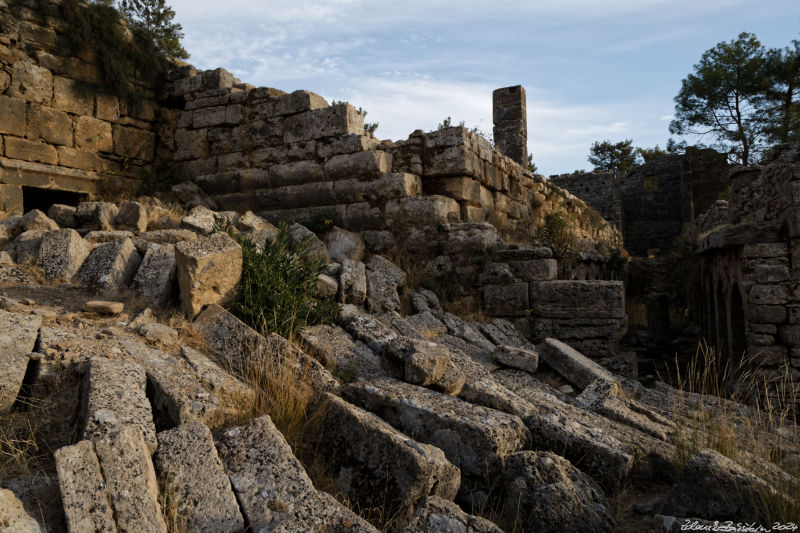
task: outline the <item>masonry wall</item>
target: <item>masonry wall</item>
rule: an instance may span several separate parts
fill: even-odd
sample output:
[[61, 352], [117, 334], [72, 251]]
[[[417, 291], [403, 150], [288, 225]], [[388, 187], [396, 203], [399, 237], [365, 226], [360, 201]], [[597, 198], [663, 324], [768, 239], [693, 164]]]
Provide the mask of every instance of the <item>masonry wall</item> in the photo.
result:
[[607, 221], [621, 231], [623, 230], [622, 223], [622, 193], [619, 180], [613, 172], [595, 171], [550, 176], [549, 182], [566, 190], [584, 201], [599, 212]]

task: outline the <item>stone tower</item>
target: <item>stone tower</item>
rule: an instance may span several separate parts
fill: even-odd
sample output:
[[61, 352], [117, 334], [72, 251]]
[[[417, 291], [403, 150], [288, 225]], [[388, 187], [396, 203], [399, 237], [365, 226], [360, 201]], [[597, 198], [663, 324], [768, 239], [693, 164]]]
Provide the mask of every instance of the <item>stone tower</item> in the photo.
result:
[[495, 144], [500, 151], [523, 166], [527, 166], [527, 118], [525, 89], [520, 85], [497, 89], [493, 93], [493, 119], [494, 127], [493, 132]]

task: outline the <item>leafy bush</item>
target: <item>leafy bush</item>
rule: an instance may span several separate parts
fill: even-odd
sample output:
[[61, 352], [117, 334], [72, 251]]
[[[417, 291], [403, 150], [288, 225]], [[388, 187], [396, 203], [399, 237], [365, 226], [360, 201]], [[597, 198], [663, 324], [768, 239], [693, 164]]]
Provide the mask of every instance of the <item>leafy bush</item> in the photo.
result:
[[263, 334], [274, 332], [291, 341], [304, 326], [332, 322], [339, 312], [339, 305], [332, 299], [323, 299], [317, 293], [317, 279], [324, 269], [324, 260], [309, 258], [306, 253], [307, 241], [295, 242], [290, 237], [289, 226], [283, 222], [279, 226], [279, 232], [275, 240], [267, 240], [262, 250], [249, 238], [236, 234], [227, 219], [216, 218], [216, 231], [225, 231], [238, 241], [242, 248], [243, 257], [242, 276], [240, 284], [240, 297], [232, 311], [244, 322]]

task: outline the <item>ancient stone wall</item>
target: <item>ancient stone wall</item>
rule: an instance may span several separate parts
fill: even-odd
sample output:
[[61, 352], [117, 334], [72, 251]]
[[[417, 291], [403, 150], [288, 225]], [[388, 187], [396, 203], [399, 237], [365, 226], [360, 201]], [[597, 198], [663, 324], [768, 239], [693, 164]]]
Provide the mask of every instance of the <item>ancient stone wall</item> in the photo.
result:
[[550, 176], [549, 182], [563, 188], [584, 201], [599, 212], [607, 221], [622, 232], [622, 194], [619, 180], [613, 172], [595, 171]]
[[168, 122], [165, 109], [155, 103], [154, 88], [143, 83], [137, 85], [134, 103], [116, 97], [86, 90], [86, 84], [97, 83], [101, 76], [95, 56], [69, 57], [59, 46], [60, 34], [69, 30], [62, 21], [45, 18], [24, 2], [0, 3], [0, 199], [0, 209], [21, 209], [24, 196], [34, 196], [37, 188], [62, 191], [61, 202], [79, 199], [62, 193], [69, 191], [89, 195], [131, 185], [150, 173], [160, 144], [159, 123]]

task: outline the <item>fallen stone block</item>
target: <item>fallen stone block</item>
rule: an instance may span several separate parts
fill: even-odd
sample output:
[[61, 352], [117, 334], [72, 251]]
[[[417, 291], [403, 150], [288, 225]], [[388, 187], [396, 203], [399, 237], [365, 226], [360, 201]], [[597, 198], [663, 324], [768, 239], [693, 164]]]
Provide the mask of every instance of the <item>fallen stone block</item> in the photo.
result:
[[22, 231], [24, 232], [36, 230], [47, 231], [54, 231], [60, 229], [58, 224], [38, 209], [35, 209], [30, 211], [23, 216], [21, 221], [22, 227]]
[[212, 234], [215, 223], [215, 217], [219, 216], [217, 213], [201, 205], [193, 208], [181, 221], [181, 226], [187, 229], [200, 234], [207, 235]]
[[337, 480], [337, 488], [349, 501], [357, 501], [365, 509], [377, 507], [383, 508], [389, 516], [397, 516], [401, 521], [409, 518], [420, 500], [430, 495], [452, 500], [457, 494], [460, 484], [460, 471], [446, 459], [442, 450], [430, 445], [420, 443], [401, 433], [375, 415], [357, 407], [335, 396], [327, 394], [323, 417], [320, 423], [320, 434], [325, 444], [326, 462], [330, 476]]
[[236, 406], [250, 404], [255, 397], [255, 391], [202, 353], [187, 346], [182, 346], [180, 354], [188, 363], [194, 371], [201, 383], [205, 386], [219, 399], [222, 404]]
[[342, 271], [340, 277], [340, 302], [348, 304], [360, 305], [364, 303], [367, 293], [367, 280], [365, 266], [363, 263], [345, 259], [342, 265]]
[[388, 343], [393, 339], [397, 337], [397, 334], [373, 316], [361, 312], [352, 305], [344, 305], [339, 318], [343, 328], [356, 339], [364, 343], [377, 354], [383, 354]]
[[496, 347], [492, 354], [493, 358], [497, 363], [505, 366], [522, 370], [533, 373], [537, 371], [539, 358], [537, 353], [522, 349], [502, 345]]
[[598, 379], [617, 384], [617, 378], [607, 370], [568, 345], [556, 339], [549, 338], [539, 345], [538, 352], [541, 358], [552, 368], [571, 383], [583, 390], [594, 381]]
[[180, 289], [182, 307], [187, 314], [193, 317], [207, 304], [219, 304], [224, 305], [231, 302], [236, 296], [237, 285], [241, 277], [242, 261], [242, 251], [240, 245], [225, 233], [217, 233], [211, 236], [191, 241], [185, 241], [175, 245], [175, 255], [177, 276]]
[[407, 526], [403, 529], [403, 533], [449, 533], [453, 532], [470, 533], [502, 533], [502, 530], [490, 521], [484, 518], [467, 514], [456, 503], [434, 496], [429, 496], [419, 505], [412, 519]]
[[92, 245], [101, 244], [112, 242], [127, 238], [134, 238], [133, 232], [125, 230], [103, 231], [96, 230], [90, 232], [85, 235], [84, 239]]
[[84, 401], [81, 413], [81, 434], [83, 439], [96, 441], [126, 426], [136, 426], [142, 433], [149, 450], [153, 452], [156, 447], [155, 427], [149, 401], [146, 395], [146, 373], [141, 365], [121, 359], [108, 359], [100, 356], [90, 359], [84, 379]]
[[440, 335], [447, 333], [447, 328], [441, 321], [436, 318], [434, 314], [429, 311], [424, 311], [416, 314], [407, 316], [405, 319], [422, 337], [429, 340], [434, 339]]
[[199, 420], [205, 423], [210, 421], [220, 409], [220, 404], [210, 393], [203, 388], [192, 369], [182, 360], [130, 338], [119, 338], [120, 347], [145, 370], [150, 395], [154, 421], [159, 428], [170, 428], [194, 420]]
[[47, 232], [44, 230], [29, 230], [22, 233], [16, 237], [12, 244], [13, 249], [15, 253], [16, 263], [21, 264], [34, 264], [37, 262], [43, 235]]
[[295, 223], [290, 226], [290, 230], [289, 236], [292, 241], [298, 243], [306, 242], [305, 250], [307, 258], [316, 259], [320, 259], [326, 263], [331, 261], [327, 248], [323, 242], [310, 230], [301, 224]]
[[125, 239], [120, 241], [112, 242], [98, 246], [87, 256], [77, 275], [77, 279], [82, 283], [96, 289], [102, 295], [116, 295], [127, 288], [142, 260], [131, 239]]
[[178, 332], [174, 329], [166, 325], [155, 322], [151, 322], [142, 325], [138, 328], [138, 332], [150, 343], [169, 348], [175, 345], [178, 341]]
[[174, 245], [165, 245], [149, 247], [133, 280], [133, 289], [142, 296], [148, 304], [157, 307], [163, 307], [172, 297], [176, 276], [176, 261]]
[[87, 439], [76, 444], [60, 448], [54, 454], [59, 481], [62, 502], [69, 531], [92, 531], [113, 533], [117, 531], [111, 501], [93, 443]]
[[325, 531], [376, 531], [372, 526], [337, 502], [333, 497], [317, 491], [288, 444], [267, 415], [251, 421], [247, 426], [229, 429], [219, 436], [216, 443], [220, 458], [230, 477], [232, 486], [249, 527], [257, 531], [305, 531], [321, 533]]
[[105, 231], [114, 231], [113, 221], [119, 211], [115, 204], [108, 202], [81, 202], [78, 206], [75, 213], [75, 218], [76, 224], [80, 227]]
[[31, 477], [20, 477], [4, 481], [0, 490], [0, 527], [5, 527], [4, 531], [17, 532], [46, 533], [48, 531], [63, 531], [67, 529], [57, 478], [39, 474]]
[[451, 335], [460, 339], [486, 352], [491, 353], [495, 350], [495, 344], [488, 339], [477, 329], [468, 324], [458, 317], [449, 313], [441, 313], [441, 322], [446, 326], [448, 331]]
[[16, 400], [23, 382], [29, 361], [28, 354], [32, 352], [35, 346], [42, 319], [37, 315], [31, 315], [13, 314], [0, 309], [0, 412], [4, 412], [10, 409]]
[[184, 241], [193, 240], [198, 237], [197, 233], [187, 229], [176, 229], [158, 229], [141, 233], [139, 238], [151, 243], [163, 245], [174, 244]]
[[48, 210], [47, 216], [62, 228], [73, 228], [76, 224], [76, 217], [75, 219], [76, 208], [73, 206], [61, 204], [53, 204]]
[[325, 274], [320, 274], [317, 278], [316, 287], [318, 295], [323, 298], [333, 298], [339, 293], [339, 284], [337, 280]]
[[365, 244], [363, 239], [359, 234], [348, 231], [338, 227], [334, 227], [325, 235], [325, 243], [331, 260], [341, 263], [346, 259], [359, 262], [363, 260], [365, 253]]
[[403, 368], [402, 376], [405, 381], [416, 385], [425, 386], [437, 383], [442, 377], [447, 369], [449, 361], [449, 348], [432, 342], [416, 340], [400, 335], [389, 342], [386, 349], [386, 355], [400, 363]]
[[448, 460], [461, 469], [462, 474], [485, 485], [495, 476], [501, 473], [507, 456], [524, 448], [530, 441], [530, 434], [518, 417], [469, 403], [423, 388], [388, 379], [382, 379], [354, 384], [343, 390], [343, 397], [356, 405], [376, 414], [398, 429], [425, 443], [433, 445], [443, 450]]
[[188, 531], [244, 531], [244, 521], [227, 475], [217, 453], [210, 429], [196, 420], [170, 430], [158, 433], [158, 446], [154, 458], [155, 466], [159, 477], [173, 496], [181, 523]]
[[401, 288], [405, 286], [407, 282], [407, 274], [396, 265], [381, 255], [371, 255], [369, 260], [366, 264], [367, 269], [393, 279], [397, 287]]
[[536, 351], [534, 347], [519, 331], [512, 323], [507, 320], [501, 319], [495, 319], [488, 323], [472, 323], [473, 327], [475, 327], [490, 341], [496, 345], [505, 345], [517, 348], [527, 349], [531, 351]]
[[147, 211], [143, 204], [133, 201], [128, 201], [121, 204], [114, 220], [115, 227], [121, 230], [127, 230], [139, 233], [146, 232], [149, 219]]
[[395, 280], [378, 272], [371, 270], [366, 270], [366, 294], [365, 305], [371, 312], [376, 314], [394, 311], [399, 312], [401, 308], [400, 301]]
[[521, 417], [529, 415], [535, 411], [534, 407], [524, 399], [520, 397], [497, 381], [493, 379], [491, 373], [480, 377], [474, 377], [467, 380], [458, 397], [465, 401]]
[[597, 281], [555, 280], [531, 283], [530, 290], [532, 314], [537, 317], [550, 318], [564, 318], [589, 317], [597, 319], [608, 318], [623, 318], [625, 314], [625, 306], [624, 283], [617, 281]]
[[573, 466], [568, 460], [551, 452], [523, 451], [509, 457], [504, 474], [506, 482], [505, 509], [507, 515], [515, 518], [514, 523], [519, 525], [522, 532], [551, 533], [574, 531], [611, 532], [615, 525], [609, 504], [599, 486], [588, 476]]
[[130, 426], [114, 432], [95, 442], [95, 450], [114, 512], [114, 517], [119, 531], [133, 531], [145, 533], [166, 533], [167, 529], [158, 500], [159, 495], [157, 481], [151, 458], [152, 450], [148, 449], [141, 432], [138, 428]]
[[458, 363], [451, 359], [448, 362], [446, 370], [440, 379], [431, 387], [435, 390], [451, 396], [458, 397], [467, 382], [467, 375], [459, 367]]
[[42, 236], [37, 263], [47, 278], [53, 281], [69, 282], [77, 273], [91, 250], [91, 245], [87, 242], [73, 229], [62, 229], [54, 232], [49, 232]]
[[306, 345], [311, 347], [311, 354], [325, 365], [333, 366], [338, 374], [346, 376], [350, 379], [344, 381], [352, 381], [390, 376], [389, 370], [384, 368], [385, 360], [369, 348], [363, 342], [354, 340], [340, 326], [318, 325], [304, 328], [301, 332], [301, 337]]
[[124, 309], [124, 304], [121, 302], [117, 302], [97, 300], [94, 300], [88, 301], [84, 304], [84, 311], [100, 314], [115, 315], [122, 313]]

